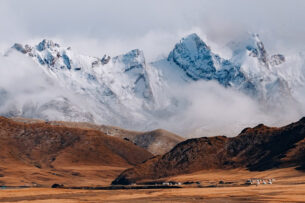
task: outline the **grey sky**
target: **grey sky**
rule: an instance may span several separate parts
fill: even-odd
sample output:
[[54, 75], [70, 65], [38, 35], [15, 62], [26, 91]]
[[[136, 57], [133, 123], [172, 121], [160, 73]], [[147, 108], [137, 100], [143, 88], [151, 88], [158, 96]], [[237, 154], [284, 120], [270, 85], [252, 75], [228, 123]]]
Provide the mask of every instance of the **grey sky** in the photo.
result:
[[[62, 40], [68, 45], [73, 45], [78, 49], [82, 49], [89, 54], [95, 54], [108, 51], [115, 54], [126, 49], [140, 48], [149, 53], [160, 49], [162, 53], [166, 51], [183, 35], [198, 29], [209, 39], [222, 45], [235, 38], [247, 32], [260, 32], [267, 46], [271, 43], [280, 43], [286, 46], [300, 49], [305, 48], [305, 1], [301, 0], [195, 0], [90, 0], [83, 1], [69, 0], [54, 0], [50, 1], [34, 0], [0, 0], [0, 36], [1, 48], [16, 41], [21, 42], [32, 39], [53, 38]], [[152, 41], [159, 46], [148, 44], [144, 39]], [[86, 45], [96, 46], [89, 49]], [[153, 51], [147, 48], [152, 45]]]
[[[305, 51], [305, 0], [82, 0], [0, 0], [0, 55], [15, 42], [28, 43], [36, 43], [44, 38], [52, 39], [65, 46], [70, 46], [78, 53], [95, 56], [102, 56], [106, 53], [112, 56], [137, 48], [144, 50], [145, 57], [148, 61], [153, 60], [161, 56], [166, 57], [175, 44], [183, 36], [195, 32], [206, 41], [215, 53], [221, 52], [221, 57], [226, 51], [225, 45], [232, 40], [239, 40], [246, 34], [255, 32], [259, 33], [267, 48], [270, 53], [283, 53], [286, 57], [291, 55], [282, 52], [292, 50], [294, 54], [299, 51]], [[187, 111], [177, 114], [178, 119], [172, 119], [173, 123], [165, 122], [163, 127], [174, 129], [180, 128], [184, 129], [186, 122], [189, 128], [191, 124], [211, 124], [213, 129], [219, 129], [219, 126], [231, 128], [235, 124], [239, 124], [236, 120], [243, 121], [242, 125], [249, 124], [245, 121], [262, 121], [269, 120], [258, 110], [258, 106], [247, 98], [216, 85], [209, 86], [203, 83], [196, 89], [192, 85], [189, 89], [185, 88], [181, 97], [190, 98], [192, 105]], [[16, 59], [10, 62], [4, 57], [0, 57], [2, 67], [10, 67], [2, 70], [1, 83], [9, 88], [17, 88], [12, 90], [18, 97], [17, 101], [23, 102], [23, 98], [27, 99], [31, 97], [28, 93], [24, 94], [24, 88], [36, 88], [39, 81], [31, 78], [39, 78], [37, 71], [31, 62]], [[290, 110], [291, 116], [284, 114], [286, 119], [291, 121], [296, 120], [299, 115]], [[189, 123], [183, 120], [181, 125], [175, 121], [181, 118], [186, 118]], [[37, 96], [45, 100], [45, 96], [37, 93]], [[241, 126], [232, 128], [239, 131]], [[226, 109], [229, 101], [231, 108]], [[17, 68], [15, 72], [11, 72], [12, 68]], [[57, 89], [52, 88], [57, 94]], [[52, 95], [47, 90], [46, 94]], [[18, 85], [14, 84], [18, 79]], [[16, 75], [16, 80], [12, 79]]]

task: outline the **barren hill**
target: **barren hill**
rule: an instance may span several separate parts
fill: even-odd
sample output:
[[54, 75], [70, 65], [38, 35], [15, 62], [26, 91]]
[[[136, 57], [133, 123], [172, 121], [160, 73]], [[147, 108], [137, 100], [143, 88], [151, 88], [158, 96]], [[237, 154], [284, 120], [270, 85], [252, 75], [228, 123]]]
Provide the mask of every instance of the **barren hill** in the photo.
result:
[[169, 151], [177, 144], [185, 140], [184, 138], [163, 129], [159, 129], [151, 131], [145, 132], [134, 131], [128, 130], [113, 126], [102, 125], [98, 125], [90, 123], [84, 122], [72, 122], [54, 121], [50, 121], [46, 122], [42, 120], [29, 119], [23, 118], [12, 118], [16, 121], [28, 123], [46, 123], [52, 125], [59, 126], [63, 126], [75, 128], [88, 129], [98, 130], [108, 135], [130, 141], [136, 145], [145, 149], [151, 153], [155, 155], [162, 155]]
[[[55, 126], [40, 122], [36, 123], [32, 123], [16, 122], [0, 116], [0, 146], [1, 150], [0, 159], [0, 172], [3, 177], [0, 181], [6, 184], [11, 184], [12, 177], [16, 177], [22, 174], [19, 178], [28, 184], [28, 181], [38, 182], [49, 182], [53, 180], [47, 174], [54, 174], [54, 180], [61, 176], [64, 180], [67, 173], [71, 174], [68, 178], [73, 180], [72, 172], [72, 168], [75, 169], [74, 179], [78, 179], [75, 176], [82, 175], [78, 170], [84, 166], [88, 168], [91, 166], [97, 170], [107, 167], [121, 168], [120, 170], [140, 163], [153, 156], [148, 151], [129, 142], [115, 137], [109, 136], [99, 131], [61, 126]], [[98, 177], [87, 177], [90, 179], [98, 179]], [[28, 180], [22, 179], [28, 175]], [[12, 171], [17, 171], [13, 175]], [[17, 184], [22, 184], [16, 180]], [[71, 170], [62, 170], [69, 168]], [[101, 177], [106, 174], [100, 174]], [[101, 183], [104, 180], [100, 179]]]
[[113, 181], [113, 184], [127, 184], [142, 180], [150, 179], [154, 179], [188, 173], [206, 169], [222, 169], [243, 168], [260, 171], [274, 168], [289, 167], [296, 167], [301, 170], [305, 165], [305, 118], [300, 119], [302, 120], [280, 128], [267, 127], [261, 124], [253, 128], [245, 128], [237, 137], [229, 138], [223, 136], [211, 137], [205, 137], [194, 139], [190, 139], [183, 142], [174, 147], [171, 151], [162, 156], [158, 156], [151, 159], [142, 164], [136, 166], [123, 172], [117, 179]]

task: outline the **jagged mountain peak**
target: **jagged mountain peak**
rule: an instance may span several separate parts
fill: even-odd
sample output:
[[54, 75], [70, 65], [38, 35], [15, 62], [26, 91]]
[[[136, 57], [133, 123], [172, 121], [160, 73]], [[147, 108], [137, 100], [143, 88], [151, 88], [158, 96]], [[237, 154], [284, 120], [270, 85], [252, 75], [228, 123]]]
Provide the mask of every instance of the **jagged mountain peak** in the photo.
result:
[[198, 42], [202, 43], [203, 42], [205, 44], [202, 40], [198, 35], [197, 33], [192, 33], [188, 35], [187, 36], [182, 38], [180, 41], [180, 43], [195, 42], [195, 43]]
[[212, 51], [205, 42], [203, 42], [197, 34], [191, 34], [176, 44], [174, 48], [168, 56], [168, 60], [184, 70], [187, 76], [188, 76], [193, 80], [215, 80], [226, 87], [231, 86], [241, 86], [246, 80], [244, 74], [240, 71], [240, 67], [212, 52]]
[[253, 34], [246, 40], [241, 42], [233, 43], [230, 45], [233, 50], [233, 57], [230, 59], [226, 59], [213, 52], [205, 42], [203, 42], [197, 34], [191, 34], [186, 37], [181, 39], [175, 46], [168, 57], [168, 61], [174, 64], [184, 71], [186, 76], [192, 80], [214, 80], [226, 87], [233, 87], [261, 101], [261, 100], [266, 101], [266, 100], [275, 101], [279, 99], [280, 95], [287, 95], [291, 98], [291, 93], [288, 84], [284, 85], [285, 81], [280, 74], [270, 69], [285, 62], [285, 58], [282, 54], [269, 55], [263, 43], [258, 34]]
[[33, 58], [33, 59], [41, 65], [45, 65], [49, 67], [49, 68], [53, 70], [60, 69], [66, 69], [71, 70], [72, 68], [76, 69], [80, 68], [78, 67], [71, 67], [74, 65], [73, 64], [70, 57], [70, 53], [71, 48], [69, 46], [68, 48], [62, 47], [59, 44], [47, 39], [44, 39], [36, 45], [32, 46], [28, 44], [24, 45], [17, 43], [12, 46], [12, 49], [14, 49]]
[[148, 99], [148, 101], [153, 101], [153, 95], [147, 69], [145, 58], [143, 51], [142, 51], [138, 49], [134, 49], [126, 53], [112, 58], [112, 63], [115, 64], [119, 64], [119, 66], [124, 74], [128, 76], [132, 82], [125, 85], [129, 88], [134, 92], [136, 97], [139, 97]]
[[176, 64], [185, 71], [188, 76], [193, 80], [204, 79], [212, 79], [213, 75], [216, 71], [216, 67], [214, 65], [214, 59], [213, 61], [214, 56], [210, 49], [200, 38], [197, 34], [192, 34], [182, 39], [180, 42], [176, 44], [174, 48], [170, 53], [167, 60]]
[[[115, 62], [121, 62], [125, 64], [131, 68], [133, 68], [133, 66], [141, 64], [141, 65], [145, 65], [145, 59], [143, 51], [142, 51], [138, 49], [134, 49], [124, 54], [114, 57], [113, 60]], [[128, 71], [128, 70], [129, 69], [125, 70]]]
[[[54, 109], [62, 112], [63, 118], [53, 117], [47, 118], [58, 120], [69, 120], [74, 116], [73, 110], [84, 108], [78, 115], [87, 115], [87, 106], [91, 107], [89, 111], [92, 115], [85, 120], [131, 128], [139, 129], [138, 126], [145, 126], [141, 130], [151, 125], [158, 127], [158, 123], [164, 122], [164, 119], [171, 118], [182, 109], [187, 109], [192, 98], [182, 98], [172, 91], [178, 84], [182, 87], [200, 80], [215, 81], [227, 88], [232, 88], [263, 102], [267, 101], [273, 106], [281, 104], [281, 100], [287, 100], [291, 95], [291, 82], [278, 71], [285, 66], [274, 67], [285, 60], [284, 56], [278, 55], [270, 55], [257, 34], [252, 35], [249, 39], [235, 45], [232, 58], [224, 58], [214, 50], [194, 32], [180, 40], [166, 58], [151, 63], [146, 61], [143, 51], [139, 49], [132, 50], [117, 56], [110, 56], [106, 55], [99, 57], [81, 55], [68, 48], [46, 39], [32, 46], [30, 45], [14, 44], [11, 50], [16, 50], [24, 55], [33, 59], [44, 71], [53, 84], [57, 84], [67, 91], [83, 96], [90, 102], [90, 106], [85, 100], [83, 107], [74, 104], [79, 102], [72, 101], [68, 96], [66, 103], [57, 98], [50, 99], [55, 105], [49, 103], [37, 105], [47, 109]], [[36, 116], [42, 112], [34, 112]], [[76, 106], [68, 109], [67, 106]], [[60, 106], [55, 109], [51, 106]], [[39, 117], [44, 118], [45, 114]]]
[[199, 54], [198, 50], [203, 49], [210, 50], [210, 49], [207, 45], [196, 33], [192, 33], [186, 37], [181, 39], [180, 44], [182, 44], [188, 49], [190, 53], [195, 54]]
[[253, 58], [258, 61], [259, 65], [263, 68], [268, 70], [272, 67], [274, 67], [281, 64], [285, 62], [285, 56], [281, 54], [275, 54], [273, 55], [269, 53], [260, 37], [258, 33], [252, 33], [254, 34], [249, 34], [249, 35], [245, 40], [238, 42], [233, 42], [229, 43], [229, 48], [230, 46], [233, 51], [233, 56], [231, 60], [235, 62], [236, 63], [241, 64], [250, 57]]
[[[95, 120], [106, 124], [110, 121], [114, 124], [128, 127], [127, 123], [133, 123], [132, 118], [137, 114], [136, 112], [142, 110], [143, 106], [150, 106], [154, 101], [152, 87], [143, 51], [135, 49], [121, 55], [112, 57], [107, 55], [100, 57], [95, 57], [83, 55], [77, 53], [68, 48], [59, 45], [51, 40], [44, 39], [36, 45], [30, 45], [14, 44], [10, 50], [15, 50], [34, 60], [41, 67], [47, 78], [60, 86], [66, 90], [73, 93], [80, 94], [86, 97], [88, 101], [97, 105], [93, 118], [87, 119], [89, 121]], [[62, 102], [62, 104], [57, 104], [62, 111], [65, 118], [53, 118], [59, 120], [69, 120], [71, 116], [72, 112], [66, 108], [67, 104]], [[74, 103], [67, 98], [71, 104]]]
[[71, 69], [79, 71], [82, 68], [78, 66], [80, 65], [74, 63], [73, 56], [84, 58], [86, 58], [90, 61], [92, 69], [93, 68], [100, 65], [106, 65], [112, 60], [113, 63], [122, 63], [126, 65], [126, 67], [131, 67], [137, 64], [141, 64], [145, 67], [145, 59], [144, 54], [142, 50], [136, 49], [130, 51], [124, 54], [118, 56], [112, 57], [106, 54], [102, 57], [94, 57], [81, 55], [76, 53], [72, 52], [71, 47], [62, 47], [57, 43], [47, 39], [44, 39], [36, 45], [32, 46], [27, 44], [23, 45], [19, 43], [15, 43], [11, 48], [17, 51], [30, 56], [36, 61], [38, 61], [40, 65], [46, 65], [52, 68], [62, 69], [66, 69], [71, 70]]
[[20, 52], [25, 54], [30, 52], [34, 49], [40, 52], [45, 50], [47, 49], [51, 49], [51, 50], [55, 48], [59, 48], [60, 46], [59, 44], [47, 39], [44, 39], [36, 45], [35, 46], [31, 46], [27, 44], [24, 45], [19, 43], [15, 43], [11, 48], [16, 50]]
[[269, 57], [263, 43], [260, 39], [258, 34], [253, 34], [252, 37], [252, 45], [247, 45], [246, 49], [249, 51], [248, 55], [254, 57], [258, 58], [259, 62], [266, 67], [269, 67], [268, 58]]
[[201, 40], [197, 33], [192, 33], [188, 35], [187, 36], [182, 38], [181, 41], [188, 40]]
[[206, 44], [206, 43], [202, 41], [200, 37], [195, 33], [192, 33], [186, 37], [181, 39], [179, 43], [176, 44], [174, 49], [169, 55], [168, 59], [170, 60], [174, 60], [177, 55], [180, 55], [184, 57], [188, 57], [193, 61], [195, 62], [197, 58], [201, 56], [203, 54], [209, 54], [210, 50], [210, 49]]
[[42, 51], [48, 48], [51, 49], [54, 47], [58, 47], [59, 49], [60, 45], [57, 43], [55, 43], [51, 40], [44, 39], [37, 45], [36, 46], [36, 47], [38, 51]]

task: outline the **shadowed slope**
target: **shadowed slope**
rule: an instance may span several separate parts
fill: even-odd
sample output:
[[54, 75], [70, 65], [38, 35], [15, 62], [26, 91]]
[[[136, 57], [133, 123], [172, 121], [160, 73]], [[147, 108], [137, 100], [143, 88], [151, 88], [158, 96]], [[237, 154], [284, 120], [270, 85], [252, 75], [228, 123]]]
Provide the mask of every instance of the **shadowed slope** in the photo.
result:
[[305, 161], [304, 157], [305, 141], [305, 117], [297, 122], [281, 128], [273, 128], [265, 126], [261, 124], [253, 128], [244, 129], [237, 137], [229, 138], [223, 136], [211, 137], [204, 137], [196, 139], [190, 139], [178, 144], [169, 152], [162, 156], [159, 156], [149, 160], [144, 163], [123, 172], [112, 184], [127, 184], [141, 180], [148, 179], [154, 179], [181, 174], [190, 173], [201, 170], [208, 169], [228, 169], [232, 168], [245, 167], [251, 170], [265, 170], [278, 167], [284, 167], [293, 166], [303, 168]]
[[121, 133], [123, 134], [118, 133], [116, 136], [121, 138], [126, 139], [126, 138], [134, 143], [139, 146], [142, 147], [147, 150], [153, 154], [157, 155], [161, 155], [166, 153], [176, 145], [184, 140], [183, 138], [175, 134], [165, 130], [161, 129], [157, 129], [157, 130], [147, 132], [139, 133]]

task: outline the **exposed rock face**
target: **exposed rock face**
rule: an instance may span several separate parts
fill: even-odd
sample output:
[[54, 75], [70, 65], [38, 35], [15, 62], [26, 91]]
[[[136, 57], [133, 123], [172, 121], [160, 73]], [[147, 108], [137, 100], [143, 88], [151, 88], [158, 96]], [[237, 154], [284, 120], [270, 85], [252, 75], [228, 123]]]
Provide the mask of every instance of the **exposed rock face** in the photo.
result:
[[113, 58], [113, 63], [116, 63], [123, 64], [123, 68], [122, 70], [134, 83], [133, 90], [136, 96], [143, 98], [143, 97], [150, 100], [149, 101], [153, 100], [152, 90], [151, 89], [149, 80], [148, 75], [146, 71], [146, 65], [144, 56], [143, 52], [137, 49], [135, 49], [123, 55], [118, 56]]
[[109, 56], [104, 55], [102, 59], [100, 60], [103, 65], [107, 64], [110, 60], [112, 58]]
[[275, 54], [277, 55], [272, 55], [270, 59], [270, 63], [272, 66], [276, 66], [281, 64], [285, 62], [285, 58], [284, 55], [280, 54]]
[[270, 57], [267, 52], [262, 41], [259, 39], [259, 35], [258, 34], [254, 34], [252, 40], [253, 38], [252, 43], [250, 40], [250, 44], [246, 47], [249, 52], [249, 56], [256, 57], [261, 65], [265, 66], [266, 68], [270, 68], [270, 67], [279, 65], [285, 62], [285, 57], [281, 54], [277, 54], [273, 55]]
[[162, 156], [159, 156], [149, 160], [144, 163], [123, 172], [112, 184], [127, 184], [146, 179], [156, 179], [164, 177], [188, 173], [206, 169], [225, 169], [241, 167], [245, 167], [251, 170], [265, 170], [280, 167], [295, 167], [304, 168], [305, 164], [304, 156], [305, 142], [305, 117], [297, 122], [281, 128], [273, 128], [265, 126], [261, 124], [253, 128], [245, 128], [237, 137], [229, 138], [222, 136], [206, 138], [208, 137], [187, 140], [177, 145], [169, 152]]
[[194, 80], [204, 79], [207, 80], [217, 80], [221, 84], [225, 86], [232, 86], [236, 85], [239, 86], [246, 81], [244, 74], [240, 71], [240, 67], [232, 63], [228, 60], [223, 59], [219, 56], [213, 53], [209, 47], [195, 34], [191, 34], [185, 38], [175, 45], [175, 47], [168, 57], [168, 60], [173, 62], [183, 69], [190, 78]]
[[[270, 72], [270, 68], [281, 64], [285, 62], [285, 57], [280, 54], [273, 55], [270, 57], [265, 48], [263, 43], [255, 33], [246, 43], [233, 47], [233, 57], [230, 59], [225, 59], [215, 53], [195, 34], [191, 34], [177, 43], [168, 57], [168, 61], [174, 63], [179, 67], [184, 70], [186, 75], [193, 80], [214, 80], [226, 87], [233, 87], [251, 96], [252, 97], [265, 102], [271, 98], [273, 100], [277, 100], [280, 98], [272, 95], [277, 95], [268, 86], [273, 86], [279, 83], [279, 81], [285, 83], [285, 79], [280, 76]], [[291, 93], [288, 87], [281, 84], [277, 87], [283, 88], [279, 91], [284, 93], [286, 97], [291, 97]], [[257, 60], [258, 64], [251, 66], [248, 70], [242, 66], [248, 66], [244, 62], [253, 59]]]

